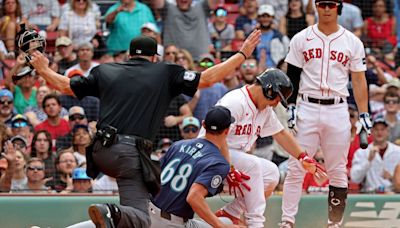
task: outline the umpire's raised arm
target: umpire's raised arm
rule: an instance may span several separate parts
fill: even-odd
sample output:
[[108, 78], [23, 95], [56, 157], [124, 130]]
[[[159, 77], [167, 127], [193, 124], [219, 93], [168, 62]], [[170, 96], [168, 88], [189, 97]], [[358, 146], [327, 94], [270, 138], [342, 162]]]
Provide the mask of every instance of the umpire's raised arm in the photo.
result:
[[223, 80], [227, 76], [231, 74], [245, 59], [251, 55], [256, 47], [260, 41], [261, 33], [259, 30], [254, 30], [248, 37], [244, 42], [239, 52], [232, 56], [227, 60], [208, 69], [202, 72], [198, 88], [202, 88], [209, 87], [215, 83]]

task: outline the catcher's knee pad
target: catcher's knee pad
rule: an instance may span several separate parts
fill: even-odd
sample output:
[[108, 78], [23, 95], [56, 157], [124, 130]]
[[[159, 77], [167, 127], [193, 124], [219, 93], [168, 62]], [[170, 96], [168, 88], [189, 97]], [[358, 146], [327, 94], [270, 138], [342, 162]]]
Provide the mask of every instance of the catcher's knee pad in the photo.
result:
[[343, 188], [335, 187], [330, 185], [329, 187], [328, 206], [328, 211], [329, 209], [328, 216], [330, 221], [335, 222], [341, 222], [344, 212], [346, 204], [347, 194], [347, 188]]

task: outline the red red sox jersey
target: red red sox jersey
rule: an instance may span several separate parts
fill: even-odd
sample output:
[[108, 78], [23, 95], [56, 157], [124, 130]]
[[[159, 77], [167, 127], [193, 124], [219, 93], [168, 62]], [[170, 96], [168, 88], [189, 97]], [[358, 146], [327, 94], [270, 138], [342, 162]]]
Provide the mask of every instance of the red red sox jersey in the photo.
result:
[[365, 56], [364, 46], [360, 39], [351, 32], [340, 26], [338, 31], [327, 36], [320, 31], [317, 25], [313, 25], [301, 31], [293, 37], [290, 43], [290, 49], [285, 61], [295, 66], [303, 69], [300, 82], [299, 90], [299, 94], [307, 94], [318, 98], [339, 96], [340, 97], [345, 97], [349, 96], [347, 85], [349, 81], [349, 72], [357, 72], [366, 71]]
[[[282, 125], [279, 121], [272, 107], [268, 107], [261, 111], [257, 109], [247, 89], [247, 86], [243, 86], [242, 88], [231, 91], [222, 97], [216, 104], [228, 108], [235, 119], [235, 121], [230, 128], [227, 139], [227, 143], [230, 150], [242, 151], [246, 152], [249, 151], [259, 136], [262, 137], [270, 136], [284, 129]], [[205, 129], [202, 128], [199, 135], [200, 138], [205, 135]]]

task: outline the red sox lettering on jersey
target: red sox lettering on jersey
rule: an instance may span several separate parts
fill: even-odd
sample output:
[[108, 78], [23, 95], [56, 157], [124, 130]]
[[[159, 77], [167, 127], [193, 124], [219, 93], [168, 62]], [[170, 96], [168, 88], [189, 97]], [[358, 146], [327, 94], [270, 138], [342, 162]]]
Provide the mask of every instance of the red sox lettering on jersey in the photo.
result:
[[[218, 101], [216, 105], [221, 105], [226, 107], [231, 111], [231, 115], [236, 119], [235, 123], [231, 127], [227, 138], [227, 142], [230, 150], [233, 150], [245, 152], [249, 151], [259, 136], [264, 137], [272, 135], [282, 130], [283, 127], [277, 118], [275, 113], [271, 107], [268, 107], [261, 111], [256, 108], [245, 86], [240, 89], [231, 91]], [[202, 129], [199, 135], [204, 135], [205, 133], [204, 129]], [[240, 102], [240, 106], [236, 104]]]
[[[298, 67], [303, 69], [299, 91], [300, 94], [307, 94], [313, 97], [321, 98], [332, 97], [345, 97], [349, 96], [347, 87], [349, 79], [349, 72], [358, 72], [366, 70], [364, 49], [361, 40], [352, 33], [342, 27], [336, 32], [327, 36], [318, 30], [317, 25], [312, 25], [300, 32], [293, 37], [290, 45], [290, 49], [296, 50], [287, 54], [286, 61]], [[308, 75], [306, 78], [304, 75]]]

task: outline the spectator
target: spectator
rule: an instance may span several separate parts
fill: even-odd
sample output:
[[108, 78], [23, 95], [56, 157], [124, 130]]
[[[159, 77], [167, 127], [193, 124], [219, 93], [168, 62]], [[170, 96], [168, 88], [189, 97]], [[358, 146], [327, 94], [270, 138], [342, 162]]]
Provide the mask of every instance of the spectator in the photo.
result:
[[13, 104], [14, 98], [12, 92], [6, 89], [1, 89], [0, 92], [0, 121], [3, 123], [7, 125], [7, 127], [11, 127], [12, 118], [17, 114], [15, 113], [14, 112], [14, 102]]
[[229, 91], [240, 87], [240, 79], [239, 81], [240, 74], [238, 68], [236, 70], [224, 78], [223, 83], [224, 85], [228, 90]]
[[20, 135], [16, 135], [10, 139], [10, 141], [13, 145], [15, 149], [21, 151], [26, 157], [30, 157], [30, 149], [28, 149], [28, 144], [29, 146], [27, 139]]
[[[75, 97], [76, 96], [64, 95], [60, 95], [60, 98], [61, 102], [66, 109], [69, 109], [74, 106], [78, 106], [82, 107], [85, 111], [86, 118], [90, 121], [96, 121], [98, 120], [99, 112], [99, 99], [96, 97], [91, 96], [87, 96], [80, 100]], [[76, 76], [83, 77], [83, 75], [82, 71], [78, 70], [74, 70], [70, 72], [69, 71], [68, 77], [71, 78]]]
[[[27, 156], [20, 151], [19, 150], [15, 150], [15, 154], [14, 161], [12, 161], [8, 160], [9, 169], [13, 168], [14, 166], [14, 170], [12, 172], [12, 176], [11, 187], [9, 190], [13, 191], [15, 189], [22, 189], [22, 187], [26, 185], [27, 181], [27, 177], [25, 171], [27, 160]], [[13, 163], [16, 165], [9, 165]]]
[[261, 41], [256, 48], [257, 58], [261, 66], [270, 67], [275, 67], [280, 60], [284, 58], [287, 53], [289, 44], [289, 40], [286, 36], [282, 35], [279, 31], [273, 28], [273, 20], [275, 13], [274, 8], [270, 5], [261, 5], [258, 10], [258, 17], [259, 28], [262, 32]]
[[77, 64], [78, 64], [78, 59], [76, 54], [73, 50], [73, 47], [71, 39], [66, 36], [60, 36], [62, 37], [58, 37], [55, 44], [58, 52], [61, 58], [58, 62], [58, 66], [59, 66], [58, 72], [61, 74], [65, 74], [65, 71], [69, 68]]
[[55, 173], [55, 156], [53, 155], [52, 148], [52, 141], [51, 136], [49, 132], [45, 130], [40, 130], [35, 133], [32, 140], [31, 157], [35, 157], [39, 158], [44, 162], [45, 166], [45, 176], [48, 177], [53, 177]]
[[58, 28], [59, 32], [59, 36], [65, 36], [69, 37], [74, 45], [78, 45], [85, 42], [90, 42], [96, 33], [100, 26], [100, 20], [99, 16], [91, 10], [92, 6], [91, 0], [72, 0], [70, 4], [71, 6], [70, 10], [63, 13], [60, 20], [60, 24]]
[[172, 44], [179, 44], [179, 47], [186, 49], [191, 53], [195, 60], [197, 60], [201, 54], [208, 52], [211, 44], [207, 25], [207, 21], [211, 10], [215, 8], [215, 0], [203, 0], [197, 4], [192, 5], [192, 0], [176, 0], [176, 5], [172, 4], [165, 0], [160, 0], [155, 4], [157, 8], [161, 8], [164, 12], [163, 19], [164, 23], [163, 32], [164, 45], [166, 46]]
[[281, 33], [291, 39], [294, 35], [309, 26], [314, 24], [315, 20], [314, 15], [308, 14], [305, 13], [302, 0], [289, 0], [288, 3], [288, 10], [285, 16], [284, 16], [280, 19], [279, 30]]
[[72, 190], [72, 174], [73, 170], [77, 167], [77, 162], [75, 156], [74, 156], [72, 151], [68, 150], [62, 150], [64, 151], [60, 151], [55, 161], [56, 169], [56, 173], [52, 180], [48, 182], [47, 183], [46, 185], [51, 187], [51, 189], [56, 190], [54, 191], [60, 192], [64, 190], [68, 187]]
[[355, 5], [351, 4], [351, 0], [346, 1], [348, 2], [343, 2], [342, 14], [339, 16], [338, 21], [339, 24], [348, 30], [352, 32], [357, 36], [361, 38], [362, 32], [362, 31], [364, 24], [360, 8]]
[[[3, 166], [4, 172], [3, 170], [0, 176], [0, 192], [9, 192], [12, 187], [13, 182], [14, 172], [16, 172], [17, 168], [17, 162], [19, 168], [21, 164], [25, 165], [25, 163], [20, 161], [25, 157], [22, 153], [17, 153], [13, 146], [11, 142], [6, 142], [4, 146], [4, 153], [2, 153], [2, 155], [5, 159], [5, 165], [4, 163], [4, 159], [1, 159], [3, 164]], [[18, 176], [17, 181], [20, 180], [24, 181], [23, 180], [23, 175], [19, 175], [21, 173], [18, 173]]]
[[103, 55], [107, 54], [112, 56], [112, 54], [111, 53], [107, 53], [107, 48], [106, 43], [101, 33], [97, 33], [92, 39], [91, 42], [94, 48], [94, 54], [93, 58], [96, 59], [100, 59]]
[[30, 148], [31, 142], [33, 137], [28, 120], [26, 117], [20, 114], [18, 114], [12, 118], [11, 125], [11, 130], [12, 136], [19, 136], [17, 135], [24, 137], [27, 142], [27, 147]]
[[68, 76], [71, 71], [77, 69], [81, 71], [85, 77], [87, 77], [92, 69], [99, 64], [93, 61], [94, 50], [93, 45], [89, 42], [84, 42], [86, 43], [81, 43], [78, 47], [78, 64], [75, 65], [71, 67], [66, 70], [65, 75]]
[[[200, 94], [198, 98], [196, 95], [190, 100], [188, 104], [192, 111], [194, 116], [201, 121], [204, 119], [207, 112], [209, 108], [215, 105], [215, 104], [228, 90], [220, 81], [210, 87], [203, 89], [199, 90], [195, 93]], [[211, 67], [215, 64], [215, 59], [211, 54], [207, 53], [207, 54], [202, 54], [197, 65], [197, 72], [201, 72]]]
[[200, 128], [200, 123], [198, 119], [194, 117], [186, 117], [182, 122], [181, 126], [180, 124], [181, 135], [183, 139], [190, 139], [197, 138]]
[[[51, 93], [50, 89], [47, 85], [43, 85], [38, 87], [36, 94], [36, 99], [38, 106], [34, 107], [27, 107], [24, 114], [28, 119], [31, 125], [34, 127], [41, 123], [47, 119], [47, 115], [44, 111], [43, 106], [41, 105], [45, 96]], [[60, 117], [65, 118], [68, 116], [68, 112], [63, 106], [62, 109], [60, 113]]]
[[374, 0], [372, 8], [373, 16], [367, 18], [364, 22], [364, 33], [366, 36], [366, 42], [368, 43], [367, 47], [378, 48], [382, 48], [385, 41], [387, 41], [393, 45], [393, 46], [397, 46], [396, 35], [396, 22], [395, 18], [387, 13], [386, 8], [386, 4], [384, 0]]
[[49, 179], [45, 179], [45, 163], [39, 158], [34, 157], [28, 160], [26, 169], [25, 170], [25, 174], [27, 178], [27, 182], [21, 185], [17, 188], [11, 189], [11, 193], [48, 193], [47, 187], [43, 184]]
[[384, 111], [381, 116], [385, 119], [389, 126], [389, 136], [388, 141], [389, 141], [398, 145], [400, 144], [400, 114], [399, 110], [400, 106], [400, 97], [398, 93], [396, 93], [386, 92], [383, 99], [384, 101]]
[[242, 80], [242, 85], [238, 86], [240, 87], [244, 85], [243, 84], [247, 84], [249, 85], [254, 83], [256, 79], [256, 77], [259, 73], [258, 63], [254, 56], [250, 56], [252, 57], [247, 58], [242, 64], [240, 68], [240, 75]]
[[[15, 82], [15, 86], [13, 83], [6, 82], [10, 88], [10, 91], [12, 91], [14, 95], [14, 101], [13, 99], [15, 109], [18, 114], [22, 114], [25, 113], [25, 109], [28, 107], [35, 107], [37, 106], [36, 95], [37, 90], [36, 89], [35, 84], [37, 80], [37, 76], [35, 75], [34, 71], [30, 71], [27, 75], [21, 78]], [[16, 63], [15, 68], [17, 68], [23, 65], [21, 61], [17, 60]]]
[[21, 21], [22, 17], [22, 13], [21, 6], [19, 0], [3, 0], [1, 4], [2, 16], [0, 20], [0, 35], [4, 41], [5, 46], [8, 52], [12, 53], [16, 50], [15, 45], [15, 39], [17, 31], [18, 25]]
[[[74, 129], [75, 125], [86, 126], [88, 126], [88, 121], [85, 114], [85, 110], [82, 107], [78, 106], [74, 106], [69, 109], [69, 121], [68, 121], [70, 129]], [[63, 136], [58, 137], [56, 141], [56, 146], [57, 150], [62, 149], [66, 149], [73, 146], [72, 139], [73, 141], [73, 136], [72, 132], [69, 132], [69, 133]]]
[[72, 141], [74, 151], [74, 155], [76, 158], [79, 167], [86, 164], [86, 147], [89, 146], [89, 145], [91, 141], [91, 137], [89, 133], [89, 130], [87, 125], [81, 125], [77, 124], [79, 125], [75, 125], [72, 131], [73, 135], [72, 136], [73, 140]]
[[367, 149], [360, 149], [356, 151], [352, 164], [351, 173], [351, 180], [356, 183], [361, 183], [363, 187], [362, 189], [367, 192], [374, 191], [392, 191], [392, 183], [391, 181], [394, 174], [394, 170], [396, 166], [400, 161], [400, 147], [388, 141], [389, 133], [388, 124], [384, 118], [376, 118], [373, 123], [372, 132], [371, 130], [374, 139]]
[[47, 119], [35, 127], [35, 131], [43, 130], [47, 130], [51, 135], [54, 141], [52, 145], [55, 146], [55, 139], [60, 136], [63, 136], [69, 133], [70, 130], [68, 122], [64, 119], [60, 117], [60, 114], [62, 106], [59, 98], [58, 95], [54, 94], [49, 94], [44, 97], [42, 104], [44, 110], [48, 117]]
[[114, 53], [113, 58], [114, 58], [114, 62], [119, 63], [121, 63], [128, 60], [128, 55], [127, 51], [121, 51]]
[[[97, 0], [93, 0], [95, 1], [91, 1], [91, 7], [89, 8], [90, 12], [91, 12], [96, 15], [97, 18], [100, 18], [101, 16], [101, 12], [100, 8], [98, 4], [96, 4]], [[71, 10], [71, 0], [69, 0], [61, 6], [61, 16], [62, 18], [63, 14]], [[59, 0], [59, 2], [62, 1], [64, 0]]]
[[71, 192], [74, 193], [92, 193], [92, 179], [86, 175], [86, 168], [76, 168], [73, 170], [72, 177], [73, 188]]
[[30, 22], [28, 23], [35, 28], [33, 29], [39, 30], [43, 30], [49, 32], [55, 32], [59, 23], [60, 11], [60, 6], [58, 2], [53, 0], [21, 0], [21, 6], [23, 14], [23, 19]]
[[156, 23], [153, 15], [151, 11], [148, 6], [138, 1], [132, 0], [122, 0], [115, 4], [108, 9], [105, 16], [105, 20], [109, 26], [110, 30], [109, 36], [107, 40], [107, 44], [108, 50], [113, 52], [122, 51], [128, 50], [130, 42], [132, 39], [140, 35], [140, 30], [142, 25], [147, 22]]
[[179, 49], [177, 54], [176, 57], [176, 64], [180, 65], [186, 69], [187, 70], [194, 70], [195, 67], [193, 59], [191, 54], [185, 49]]
[[257, 21], [257, 15], [258, 17], [257, 11], [258, 5], [256, 0], [244, 0], [243, 3], [243, 7], [245, 11], [245, 15], [241, 15], [235, 19], [235, 35], [236, 39], [243, 40], [255, 29], [258, 22]]
[[163, 61], [165, 62], [172, 63], [176, 63], [176, 58], [178, 50], [178, 48], [177, 46], [173, 44], [170, 44], [166, 46], [165, 51], [163, 57]]
[[231, 43], [232, 41], [235, 37], [235, 30], [233, 25], [227, 23], [227, 19], [228, 13], [227, 9], [221, 6], [217, 7], [214, 11], [214, 20], [213, 22], [208, 24], [209, 33], [210, 33], [213, 44], [216, 51], [217, 52], [219, 52], [223, 50], [231, 50]]

